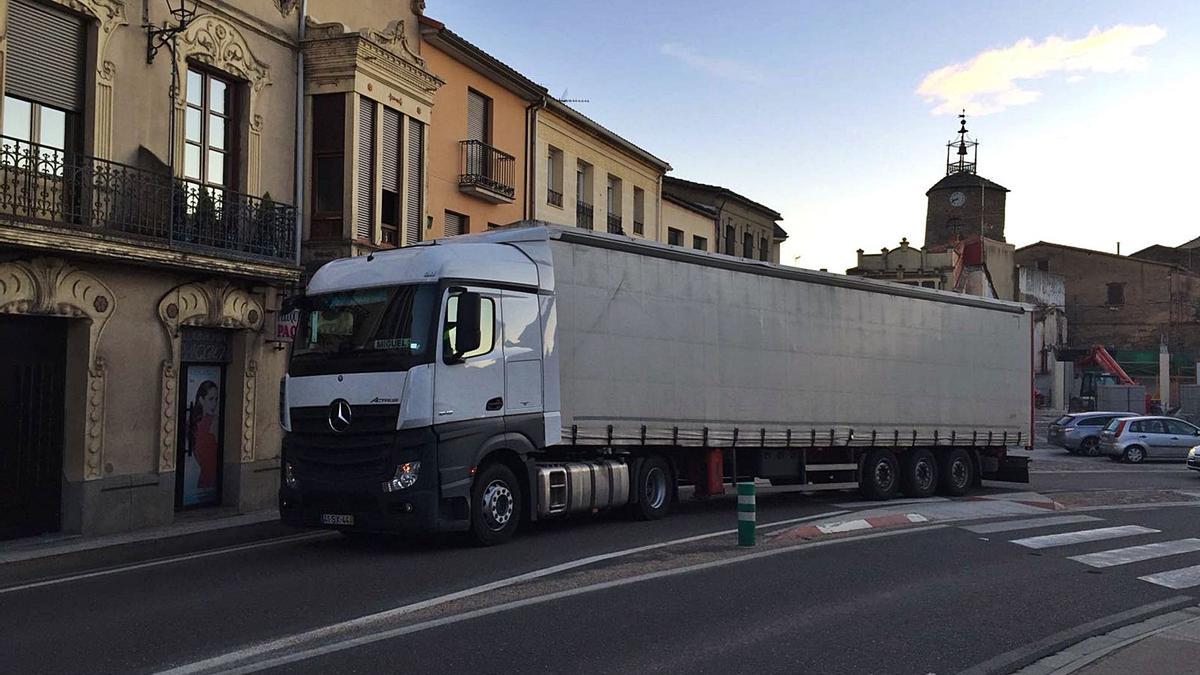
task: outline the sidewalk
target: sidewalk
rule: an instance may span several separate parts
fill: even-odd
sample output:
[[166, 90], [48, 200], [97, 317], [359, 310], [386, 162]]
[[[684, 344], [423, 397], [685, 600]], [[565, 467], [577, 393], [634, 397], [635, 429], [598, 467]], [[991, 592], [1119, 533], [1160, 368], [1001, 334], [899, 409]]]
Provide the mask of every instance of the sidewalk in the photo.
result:
[[1016, 675], [1126, 675], [1130, 673], [1153, 673], [1157, 675], [1184, 675], [1200, 672], [1200, 607], [1189, 607], [1120, 628], [1103, 635], [1090, 638], [1018, 671]]

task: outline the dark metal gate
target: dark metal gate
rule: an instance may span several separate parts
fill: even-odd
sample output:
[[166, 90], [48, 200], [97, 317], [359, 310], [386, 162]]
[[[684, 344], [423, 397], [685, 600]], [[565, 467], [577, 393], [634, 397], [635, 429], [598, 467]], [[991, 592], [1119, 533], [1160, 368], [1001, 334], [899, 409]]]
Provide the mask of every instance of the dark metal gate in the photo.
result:
[[64, 395], [67, 319], [0, 315], [0, 539], [30, 536], [60, 529], [64, 431]]

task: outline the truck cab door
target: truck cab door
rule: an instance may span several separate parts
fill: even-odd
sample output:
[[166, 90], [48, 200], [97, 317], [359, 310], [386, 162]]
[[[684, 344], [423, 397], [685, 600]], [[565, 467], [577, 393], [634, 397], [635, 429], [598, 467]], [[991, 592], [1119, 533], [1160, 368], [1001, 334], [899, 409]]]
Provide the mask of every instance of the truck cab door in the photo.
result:
[[[434, 425], [441, 425], [453, 422], [494, 419], [502, 424], [504, 409], [504, 365], [501, 335], [502, 295], [499, 290], [471, 287], [449, 289], [443, 297], [434, 385]], [[456, 357], [456, 329], [458, 297], [464, 290], [480, 294], [480, 342], [477, 348]]]
[[543, 410], [542, 330], [539, 315], [539, 304], [537, 295], [533, 293], [507, 290], [503, 292], [503, 350], [505, 365], [505, 416], [538, 414], [540, 423], [540, 414]]

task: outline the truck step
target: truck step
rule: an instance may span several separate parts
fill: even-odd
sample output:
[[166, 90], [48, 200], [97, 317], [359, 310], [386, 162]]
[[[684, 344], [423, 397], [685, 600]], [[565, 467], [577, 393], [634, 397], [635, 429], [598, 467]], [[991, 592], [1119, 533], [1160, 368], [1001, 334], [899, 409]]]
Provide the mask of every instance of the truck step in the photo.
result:
[[805, 470], [809, 472], [840, 471], [850, 471], [858, 469], [858, 464], [854, 463], [847, 463], [843, 464], [805, 464]]

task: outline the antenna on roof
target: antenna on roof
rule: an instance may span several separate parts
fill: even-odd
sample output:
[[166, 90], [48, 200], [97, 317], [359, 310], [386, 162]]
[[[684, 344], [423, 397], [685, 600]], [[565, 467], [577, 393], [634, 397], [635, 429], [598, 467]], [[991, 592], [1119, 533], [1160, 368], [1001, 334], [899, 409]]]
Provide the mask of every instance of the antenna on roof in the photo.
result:
[[567, 98], [568, 92], [569, 90], [565, 88], [562, 93], [559, 97], [557, 97], [560, 102], [565, 103], [588, 103], [591, 101], [587, 99], [571, 99]]

